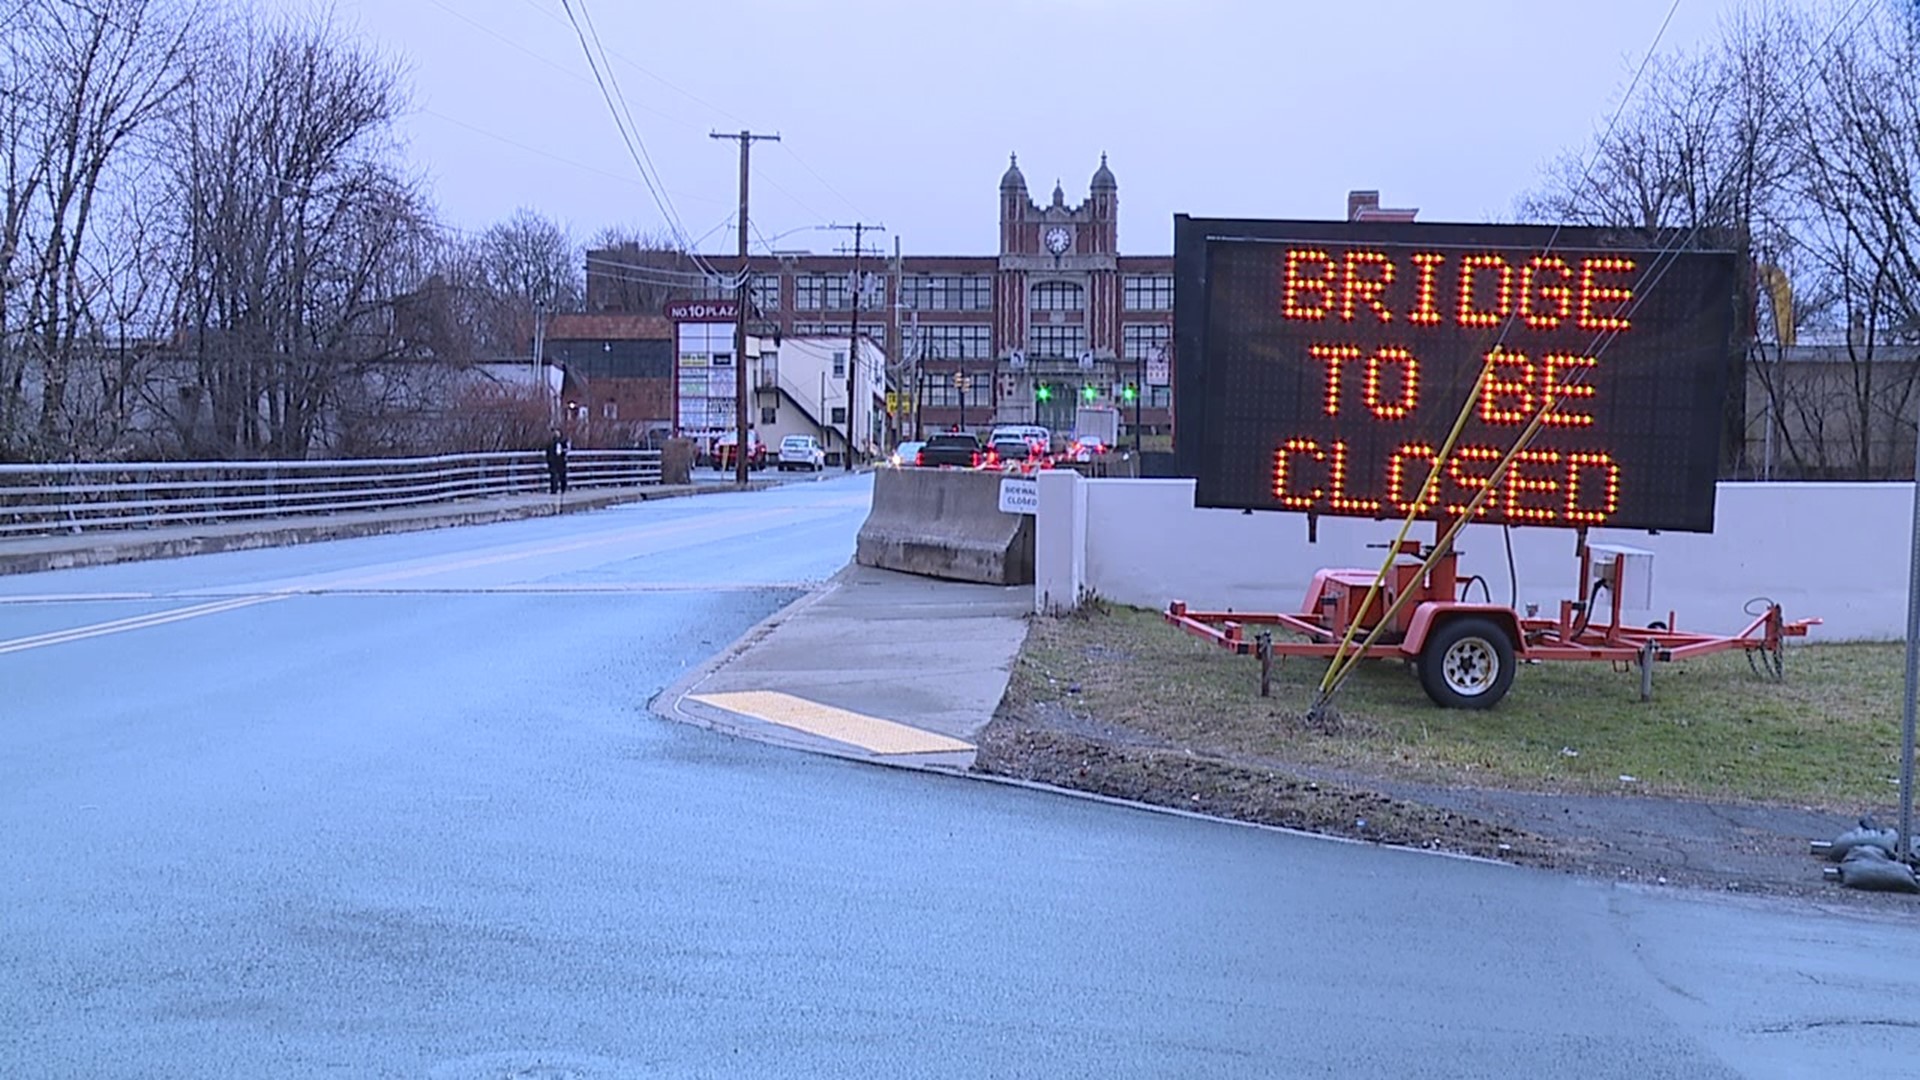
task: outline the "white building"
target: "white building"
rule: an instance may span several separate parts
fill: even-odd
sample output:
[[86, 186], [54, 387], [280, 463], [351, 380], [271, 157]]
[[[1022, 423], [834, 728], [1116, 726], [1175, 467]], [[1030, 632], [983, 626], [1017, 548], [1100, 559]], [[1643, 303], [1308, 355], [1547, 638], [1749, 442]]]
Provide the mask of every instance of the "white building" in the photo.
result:
[[[845, 449], [848, 412], [848, 366], [850, 339], [842, 337], [802, 337], [782, 340], [776, 350], [761, 352], [755, 385], [756, 427], [762, 440], [775, 447], [786, 435], [815, 435], [834, 462]], [[856, 459], [877, 455], [885, 440], [886, 355], [878, 345], [863, 337], [854, 356], [852, 414]]]

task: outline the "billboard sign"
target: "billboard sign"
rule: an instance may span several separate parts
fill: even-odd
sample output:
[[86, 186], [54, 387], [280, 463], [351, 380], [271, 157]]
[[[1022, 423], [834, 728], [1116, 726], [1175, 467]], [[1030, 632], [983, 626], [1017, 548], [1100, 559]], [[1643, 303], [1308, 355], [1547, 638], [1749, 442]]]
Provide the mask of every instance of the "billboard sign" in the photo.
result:
[[[1177, 453], [1180, 473], [1196, 478], [1197, 505], [1381, 518], [1458, 516], [1537, 415], [1538, 431], [1475, 514], [1475, 521], [1558, 527], [1601, 526], [1710, 532], [1731, 373], [1739, 369], [1732, 338], [1738, 265], [1733, 252], [1682, 246], [1677, 236], [1600, 229], [1388, 223], [1220, 221], [1176, 218]], [[1437, 476], [1434, 462], [1465, 406], [1468, 420]]]
[[671, 301], [666, 308], [667, 317], [673, 322], [708, 322], [731, 323], [737, 321], [739, 312], [737, 300], [722, 300]]

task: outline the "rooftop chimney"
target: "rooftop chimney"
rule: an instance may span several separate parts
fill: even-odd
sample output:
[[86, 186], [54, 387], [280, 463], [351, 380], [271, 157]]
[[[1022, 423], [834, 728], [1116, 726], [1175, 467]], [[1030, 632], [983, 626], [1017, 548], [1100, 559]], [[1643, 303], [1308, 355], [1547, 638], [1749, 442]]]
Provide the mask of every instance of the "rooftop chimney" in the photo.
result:
[[1374, 190], [1355, 190], [1349, 192], [1347, 200], [1347, 219], [1351, 222], [1375, 221], [1396, 222], [1413, 222], [1418, 209], [1401, 209], [1381, 208], [1379, 204], [1379, 192]]

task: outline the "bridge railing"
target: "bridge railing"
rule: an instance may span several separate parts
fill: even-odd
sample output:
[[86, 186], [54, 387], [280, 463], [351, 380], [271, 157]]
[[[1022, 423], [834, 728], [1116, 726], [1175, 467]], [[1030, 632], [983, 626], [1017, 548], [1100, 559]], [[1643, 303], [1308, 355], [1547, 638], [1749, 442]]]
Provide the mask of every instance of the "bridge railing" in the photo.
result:
[[[546, 492], [547, 472], [541, 452], [525, 451], [407, 458], [244, 462], [175, 462], [0, 465], [0, 537], [208, 523], [396, 508], [483, 497]], [[658, 450], [574, 450], [569, 456], [569, 488], [602, 489], [659, 484], [662, 475]]]

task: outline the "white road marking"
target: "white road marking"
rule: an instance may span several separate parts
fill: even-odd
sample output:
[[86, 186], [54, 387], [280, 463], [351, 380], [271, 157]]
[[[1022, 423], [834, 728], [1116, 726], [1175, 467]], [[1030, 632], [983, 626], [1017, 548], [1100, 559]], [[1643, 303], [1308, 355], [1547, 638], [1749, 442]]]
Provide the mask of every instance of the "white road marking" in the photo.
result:
[[0, 642], [1, 655], [151, 627], [258, 605], [288, 598], [290, 593], [237, 598], [211, 603], [35, 635]]
[[[18, 604], [63, 603], [119, 601], [162, 599], [161, 594], [146, 592], [121, 592], [115, 593], [28, 594], [14, 595], [0, 595], [0, 605]], [[176, 598], [187, 594], [167, 594], [167, 598]]]
[[[0, 655], [137, 630], [269, 603], [297, 596], [330, 595], [396, 595], [412, 593], [628, 593], [682, 591], [739, 591], [769, 588], [806, 588], [801, 583], [752, 583], [589, 585], [515, 585], [465, 589], [376, 589], [381, 584], [624, 543], [802, 514], [808, 511], [796, 507], [707, 515], [690, 520], [603, 533], [588, 538], [513, 549], [464, 558], [441, 558], [395, 570], [344, 577], [328, 584], [320, 574], [321, 582], [310, 584], [288, 583], [266, 591], [233, 595], [217, 592], [198, 594], [225, 597], [208, 603], [0, 641]], [[5, 603], [50, 602], [90, 600], [147, 600], [161, 598], [151, 593], [99, 593], [0, 598]], [[193, 597], [192, 591], [168, 595], [168, 599]]]

